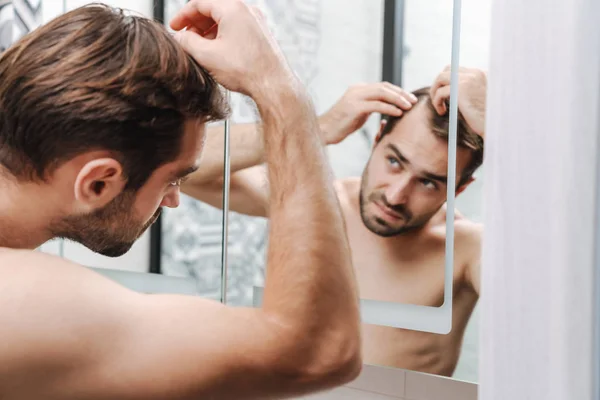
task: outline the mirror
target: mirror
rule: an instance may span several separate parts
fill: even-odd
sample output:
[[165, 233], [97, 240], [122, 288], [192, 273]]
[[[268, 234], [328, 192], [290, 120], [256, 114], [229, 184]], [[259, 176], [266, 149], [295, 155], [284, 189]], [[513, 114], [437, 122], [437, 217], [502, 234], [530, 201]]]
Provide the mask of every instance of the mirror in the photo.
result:
[[[460, 94], [459, 86], [446, 88], [453, 98], [442, 115], [427, 106], [427, 89], [422, 94], [425, 98], [391, 125], [380, 139], [381, 114], [375, 113], [361, 120], [346, 137], [328, 140], [327, 152], [336, 177], [359, 283], [364, 327], [365, 363], [441, 375], [472, 382], [477, 382], [477, 305], [481, 226], [481, 186], [483, 171], [475, 160], [482, 152], [482, 144], [456, 108], [455, 96]], [[437, 0], [326, 1], [312, 0], [289, 2], [262, 0], [247, 0], [249, 4], [260, 5], [290, 63], [309, 90], [319, 114], [324, 135], [334, 132], [344, 120], [326, 117], [337, 102], [355, 98], [367, 86], [387, 81], [410, 92], [431, 86], [447, 65], [468, 67], [477, 79], [477, 70], [487, 70], [490, 1], [462, 1], [462, 12], [454, 13], [452, 2]], [[232, 99], [231, 163], [232, 167], [228, 267], [230, 298], [238, 305], [259, 305], [262, 297], [267, 229], [264, 207], [266, 176], [259, 146], [254, 148], [256, 115], [252, 102], [234, 93]], [[444, 176], [451, 176], [454, 171], [457, 185], [446, 188]], [[453, 131], [458, 144], [452, 157], [449, 144]], [[360, 209], [360, 188], [364, 191], [363, 214]], [[453, 84], [461, 74], [453, 68]], [[464, 175], [470, 165], [474, 173]], [[454, 204], [447, 213], [445, 204]]]

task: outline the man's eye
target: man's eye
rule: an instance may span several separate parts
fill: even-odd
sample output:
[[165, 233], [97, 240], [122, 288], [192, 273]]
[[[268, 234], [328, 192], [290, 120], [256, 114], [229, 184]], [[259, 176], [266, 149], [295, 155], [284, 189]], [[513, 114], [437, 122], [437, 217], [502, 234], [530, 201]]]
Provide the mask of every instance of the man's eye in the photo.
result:
[[437, 187], [436, 183], [428, 179], [422, 179], [421, 182], [427, 189], [437, 189]]
[[392, 157], [387, 157], [387, 159], [388, 163], [392, 166], [397, 166], [399, 165], [399, 161], [396, 158]]
[[170, 183], [170, 186], [174, 186], [179, 187], [189, 178], [189, 176], [185, 176], [187, 177], [180, 178]]

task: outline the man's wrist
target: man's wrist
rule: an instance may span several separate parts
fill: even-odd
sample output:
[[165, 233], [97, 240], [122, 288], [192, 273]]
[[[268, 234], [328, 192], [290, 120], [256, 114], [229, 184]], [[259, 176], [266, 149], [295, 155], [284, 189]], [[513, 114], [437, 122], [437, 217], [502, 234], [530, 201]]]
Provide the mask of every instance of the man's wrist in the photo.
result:
[[264, 80], [261, 85], [257, 85], [254, 91], [250, 95], [256, 104], [259, 112], [265, 124], [268, 119], [276, 119], [272, 122], [281, 123], [296, 113], [292, 111], [300, 111], [304, 115], [308, 112], [314, 112], [312, 109], [312, 103], [305, 89], [296, 77], [285, 74], [277, 76], [272, 76]]
[[327, 117], [327, 113], [323, 115], [318, 117], [318, 123], [321, 134], [321, 137], [324, 144], [327, 145], [331, 144], [331, 128], [332, 130], [331, 124], [328, 118]]
[[260, 79], [255, 80], [248, 93], [257, 105], [258, 108], [269, 108], [276, 105], [278, 101], [284, 99], [292, 97], [301, 96], [304, 94], [304, 89], [296, 76], [292, 71], [284, 68], [278, 68], [271, 71], [265, 72]]

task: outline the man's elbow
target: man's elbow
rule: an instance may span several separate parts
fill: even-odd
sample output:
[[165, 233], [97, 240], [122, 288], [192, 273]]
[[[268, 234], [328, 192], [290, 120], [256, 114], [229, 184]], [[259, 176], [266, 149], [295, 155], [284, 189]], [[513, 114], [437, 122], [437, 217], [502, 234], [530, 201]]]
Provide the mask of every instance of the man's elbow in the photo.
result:
[[305, 339], [296, 343], [289, 359], [296, 361], [292, 367], [299, 382], [303, 382], [323, 390], [343, 385], [356, 379], [362, 370], [362, 351], [360, 335], [358, 332], [345, 332], [330, 335], [322, 340], [315, 340]]
[[[360, 340], [353, 339], [346, 343], [339, 345], [341, 350], [337, 355], [333, 350], [334, 355], [330, 357], [325, 350], [325, 358], [322, 365], [316, 369], [320, 372], [322, 381], [324, 385], [338, 386], [348, 383], [356, 379], [360, 373], [363, 365]], [[336, 343], [331, 346], [336, 346]]]

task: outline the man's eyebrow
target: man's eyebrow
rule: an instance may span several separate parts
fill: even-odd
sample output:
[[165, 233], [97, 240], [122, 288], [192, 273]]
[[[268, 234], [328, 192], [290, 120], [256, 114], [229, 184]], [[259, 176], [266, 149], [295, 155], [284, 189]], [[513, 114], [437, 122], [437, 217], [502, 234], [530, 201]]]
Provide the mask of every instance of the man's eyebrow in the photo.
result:
[[[422, 175], [426, 178], [432, 180], [437, 181], [444, 184], [447, 184], [447, 176], [443, 175], [439, 175], [427, 172], [423, 172]], [[394, 152], [399, 159], [404, 163], [410, 165], [410, 161], [404, 156], [396, 146], [390, 143], [386, 146]]]
[[426, 173], [423, 173], [423, 176], [430, 180], [439, 181], [440, 183], [447, 184], [447, 176], [433, 174], [428, 172], [424, 172]]
[[400, 160], [401, 161], [407, 164], [410, 164], [410, 162], [400, 151], [394, 144], [389, 143], [387, 146], [390, 150], [392, 150]]
[[199, 167], [198, 165], [194, 165], [178, 171], [177, 172], [174, 177], [176, 179], [180, 179], [185, 177], [193, 173], [199, 169]]

